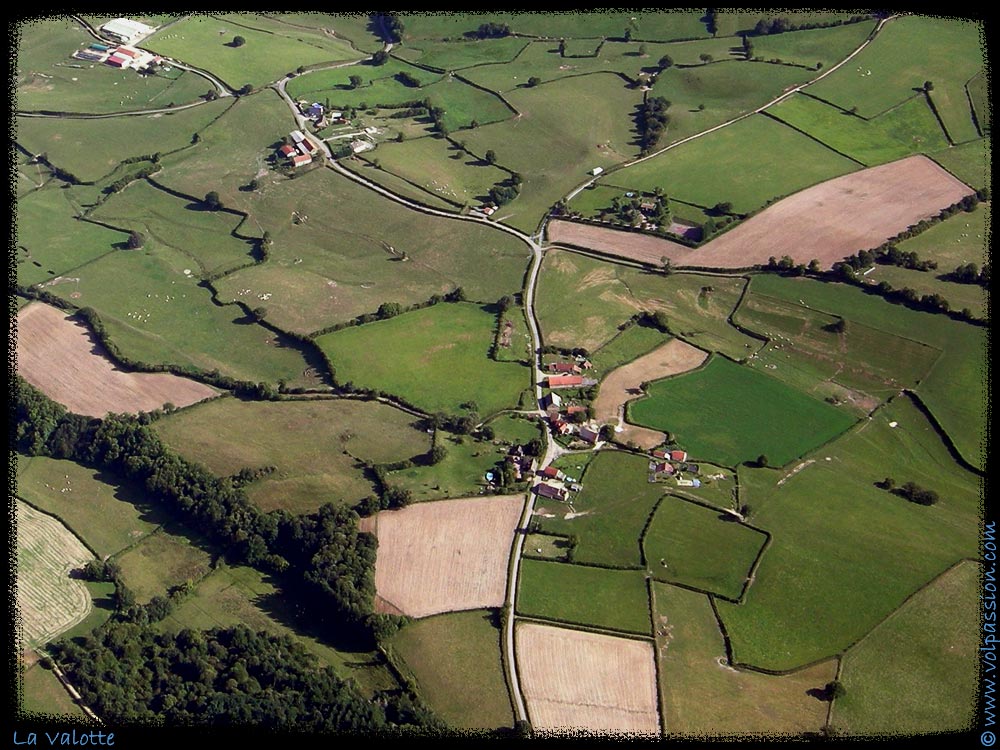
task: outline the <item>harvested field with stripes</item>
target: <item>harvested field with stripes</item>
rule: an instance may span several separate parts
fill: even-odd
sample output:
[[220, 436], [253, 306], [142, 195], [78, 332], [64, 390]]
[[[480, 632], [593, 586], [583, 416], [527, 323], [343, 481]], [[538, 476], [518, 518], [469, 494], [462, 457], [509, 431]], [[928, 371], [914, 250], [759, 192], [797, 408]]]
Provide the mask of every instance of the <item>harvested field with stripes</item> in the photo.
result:
[[526, 697], [529, 719], [537, 731], [577, 732], [582, 731], [607, 735], [658, 735], [660, 731], [653, 646], [648, 642], [521, 621], [516, 627], [515, 645], [521, 685]]
[[505, 600], [507, 570], [513, 536], [523, 509], [524, 496], [513, 495], [467, 498], [422, 503], [399, 510], [379, 512], [374, 519], [363, 519], [361, 530], [373, 532], [379, 541], [375, 570], [377, 595], [376, 610], [419, 618], [443, 612], [502, 606]]
[[152, 411], [170, 403], [179, 408], [217, 395], [218, 391], [207, 385], [168, 373], [141, 373], [124, 371], [111, 361], [97, 340], [85, 325], [76, 321], [57, 308], [36, 301], [19, 310], [17, 320], [17, 372], [38, 389], [73, 412], [87, 416], [102, 417], [109, 413]]
[[550, 239], [580, 245], [608, 255], [658, 266], [665, 255], [674, 265], [713, 268], [744, 268], [766, 263], [770, 257], [790, 256], [795, 263], [807, 264], [814, 257], [824, 269], [859, 250], [873, 248], [910, 226], [971, 194], [973, 190], [926, 157], [915, 155], [901, 160], [841, 176], [801, 191], [776, 203], [733, 229], [693, 251], [668, 240], [600, 227], [556, 221], [550, 223]]
[[618, 433], [618, 439], [623, 442], [633, 441], [643, 448], [648, 449], [658, 446], [664, 439], [663, 433], [657, 431], [624, 423], [624, 411], [626, 402], [643, 396], [640, 384], [689, 371], [701, 365], [708, 357], [707, 353], [679, 339], [673, 339], [649, 353], [609, 373], [600, 386], [598, 396], [594, 403], [595, 418], [601, 423], [617, 422], [622, 426], [622, 432]]
[[44, 644], [82, 620], [88, 613], [92, 606], [89, 594], [82, 580], [70, 578], [69, 573], [95, 557], [60, 521], [18, 500], [16, 504], [17, 536], [17, 606], [23, 625], [21, 648]]

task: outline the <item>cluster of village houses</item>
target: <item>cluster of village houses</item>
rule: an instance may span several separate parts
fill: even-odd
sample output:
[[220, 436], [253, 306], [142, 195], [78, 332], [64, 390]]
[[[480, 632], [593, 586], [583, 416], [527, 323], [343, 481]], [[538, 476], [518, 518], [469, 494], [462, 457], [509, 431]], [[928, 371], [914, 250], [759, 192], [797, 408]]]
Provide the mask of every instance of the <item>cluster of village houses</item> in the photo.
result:
[[116, 45], [93, 43], [83, 49], [78, 50], [72, 55], [77, 59], [102, 63], [119, 69], [150, 70], [163, 63], [163, 57], [129, 46], [133, 42], [146, 36], [156, 30], [152, 27], [126, 18], [119, 18], [104, 24], [100, 28], [101, 34], [120, 43]]
[[[278, 149], [278, 153], [289, 161], [292, 167], [299, 167], [311, 163], [319, 148], [314, 139], [298, 130], [289, 133], [293, 144], [285, 144]], [[311, 121], [317, 131], [335, 124], [349, 124], [344, 111], [328, 110], [321, 103], [301, 100], [296, 102], [299, 111], [307, 121]], [[373, 127], [366, 127], [364, 131], [364, 137], [358, 137], [350, 142], [351, 153], [357, 154], [374, 148], [374, 142], [369, 138], [379, 131]]]

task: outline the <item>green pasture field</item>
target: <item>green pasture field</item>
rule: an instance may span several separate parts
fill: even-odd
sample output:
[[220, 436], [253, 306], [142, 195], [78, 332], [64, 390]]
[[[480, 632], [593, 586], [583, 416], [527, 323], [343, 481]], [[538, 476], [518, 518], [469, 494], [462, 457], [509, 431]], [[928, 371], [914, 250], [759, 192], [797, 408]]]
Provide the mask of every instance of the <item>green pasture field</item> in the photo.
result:
[[268, 402], [224, 398], [176, 413], [156, 422], [154, 428], [167, 444], [189, 460], [205, 464], [216, 475], [229, 476], [244, 468], [278, 467], [276, 471], [251, 483], [246, 489], [251, 500], [265, 511], [281, 508], [294, 514], [311, 512], [327, 502], [352, 505], [376, 492], [358, 460], [382, 463], [405, 460], [428, 452], [431, 443], [426, 433], [414, 427], [415, 417], [383, 404], [348, 399]]
[[210, 572], [211, 555], [208, 547], [193, 541], [187, 536], [181, 536], [174, 524], [161, 527], [116, 558], [116, 562], [120, 565], [122, 579], [135, 596], [137, 603], [146, 603], [153, 597], [159, 595], [164, 596], [172, 586], [189, 581], [196, 582]]
[[116, 553], [142, 539], [168, 520], [162, 509], [146, 501], [141, 487], [120, 480], [74, 462], [40, 456], [32, 457], [18, 455], [17, 494], [31, 504], [61, 520], [102, 558]]
[[[772, 533], [772, 542], [762, 560], [742, 606], [719, 602], [719, 611], [731, 639], [735, 661], [781, 671], [836, 654], [851, 645], [902, 604], [903, 600], [958, 560], [978, 554], [979, 479], [956, 464], [937, 433], [909, 400], [902, 396], [874, 414], [872, 420], [808, 457], [813, 460], [793, 476], [769, 469], [740, 469], [745, 501], [752, 507], [751, 522]], [[941, 499], [935, 506], [918, 506], [875, 485], [890, 476], [900, 484], [910, 481], [939, 493]]]
[[611, 37], [621, 36], [628, 28], [635, 39], [663, 40], [708, 36], [705, 25], [700, 19], [701, 12], [608, 12], [601, 10], [544, 13], [421, 14], [404, 17], [404, 42], [423, 39], [460, 38], [464, 33], [476, 31], [481, 24], [491, 22], [507, 24], [515, 34], [569, 39]]
[[311, 381], [303, 373], [308, 364], [297, 350], [283, 344], [274, 344], [274, 334], [259, 326], [248, 324], [246, 316], [238, 307], [213, 305], [208, 289], [200, 288], [195, 274], [184, 275], [184, 268], [195, 271], [198, 267], [190, 258], [171, 248], [159, 247], [111, 254], [73, 272], [80, 282], [50, 287], [50, 291], [81, 306], [90, 306], [99, 312], [110, 337], [127, 357], [147, 363], [172, 363], [219, 371], [240, 379], [273, 382], [284, 378], [290, 385]]
[[[250, 96], [238, 98], [225, 114], [201, 131], [198, 143], [161, 160], [162, 170], [154, 177], [157, 181], [177, 191], [199, 198], [203, 197], [210, 189], [218, 192], [224, 206], [257, 214], [257, 204], [268, 191], [278, 191], [287, 180], [275, 172], [267, 160], [276, 153], [274, 148], [294, 127], [288, 108], [275, 92], [268, 90]], [[258, 178], [259, 188], [255, 191], [245, 189], [252, 178]]]
[[502, 443], [507, 442], [513, 444], [524, 445], [536, 438], [541, 438], [543, 428], [540, 422], [509, 414], [501, 414], [487, 423], [494, 431], [494, 439]]
[[589, 57], [596, 57], [599, 48], [604, 40], [597, 38], [588, 38], [584, 39], [572, 39], [566, 40], [564, 54], [564, 58]]
[[39, 162], [33, 162], [32, 157], [16, 149], [14, 153], [15, 166], [17, 178], [15, 182], [15, 198], [19, 199], [43, 187], [52, 177], [50, 169]]
[[966, 19], [949, 19], [915, 15], [907, 15], [888, 22], [870, 45], [847, 64], [809, 89], [811, 93], [846, 109], [856, 105], [861, 116], [872, 117], [903, 101], [928, 80], [935, 84], [932, 96], [947, 127], [961, 119], [968, 120], [971, 129], [971, 116], [964, 90], [964, 84], [984, 67], [984, 55], [980, 43], [980, 24]]
[[363, 694], [370, 698], [378, 691], [396, 687], [396, 683], [376, 652], [355, 651], [351, 646], [337, 647], [328, 641], [330, 629], [328, 624], [314, 612], [307, 615], [301, 607], [287, 598], [278, 580], [249, 567], [222, 564], [201, 579], [188, 595], [158, 627], [164, 632], [174, 633], [185, 628], [199, 630], [243, 624], [255, 631], [265, 631], [280, 636], [289, 636], [315, 655], [322, 666], [331, 666], [342, 679], [353, 679]]
[[980, 441], [986, 430], [985, 404], [986, 400], [982, 377], [986, 348], [986, 332], [984, 328], [951, 320], [946, 316], [914, 311], [845, 285], [819, 282], [806, 279], [790, 279], [768, 274], [753, 277], [752, 291], [791, 301], [803, 300], [810, 308], [845, 317], [848, 322], [855, 321], [890, 334], [919, 341], [943, 351], [931, 371], [917, 387], [917, 392], [954, 441], [961, 455], [974, 466], [981, 466]]
[[670, 341], [670, 336], [651, 326], [635, 324], [626, 328], [592, 354], [589, 358], [594, 367], [590, 374], [595, 377], [604, 377], [619, 366], [626, 364]]
[[503, 170], [465, 152], [446, 140], [433, 137], [420, 137], [397, 143], [389, 141], [381, 144], [369, 157], [378, 161], [381, 169], [394, 173], [429, 192], [460, 206], [467, 204], [478, 204], [488, 200], [488, 191], [495, 184], [508, 178], [509, 174]]
[[[609, 175], [607, 182], [626, 189], [651, 193], [659, 186], [669, 196], [710, 208], [720, 202], [731, 202], [736, 213], [747, 213], [757, 210], [772, 200], [858, 169], [857, 164], [775, 120], [762, 116], [752, 116], [651, 159]], [[760, 154], [781, 154], [780, 160], [762, 159]]]
[[[351, 66], [316, 70], [295, 77], [288, 82], [286, 89], [289, 96], [295, 100], [317, 100], [324, 104], [324, 98], [330, 97], [331, 105], [344, 104], [338, 97], [349, 97], [345, 102], [355, 103], [361, 101], [373, 106], [381, 101], [377, 92], [391, 90], [396, 84], [394, 77], [404, 71], [419, 81], [422, 88], [442, 79], [442, 74], [426, 70], [397, 59], [391, 58], [379, 66], [364, 62]], [[353, 74], [362, 78], [362, 85], [357, 89], [350, 89], [350, 78]], [[408, 89], [412, 94], [408, 99], [423, 100], [419, 89]], [[385, 82], [384, 86], [376, 86], [376, 82]], [[401, 90], [408, 88], [399, 84]]]
[[753, 55], [769, 60], [777, 58], [785, 62], [814, 67], [818, 62], [823, 64], [818, 72], [821, 73], [846, 57], [863, 43], [875, 26], [875, 20], [860, 23], [846, 24], [838, 27], [788, 32], [772, 35], [750, 37], [753, 47]]
[[991, 111], [989, 100], [988, 80], [981, 70], [967, 82], [966, 86], [980, 129], [985, 133], [990, 129]]
[[361, 13], [349, 14], [332, 14], [312, 12], [299, 13], [291, 12], [282, 12], [274, 14], [259, 14], [275, 24], [287, 26], [292, 31], [297, 31], [303, 27], [311, 30], [330, 29], [340, 38], [345, 40], [359, 50], [370, 53], [382, 48], [382, 42], [371, 32], [368, 14]]
[[[571, 348], [582, 347], [595, 352], [614, 338], [622, 324], [638, 312], [660, 310], [667, 312], [673, 333], [693, 344], [709, 351], [720, 351], [734, 358], [741, 358], [756, 350], [762, 342], [741, 333], [727, 321], [736, 306], [747, 282], [742, 278], [706, 276], [686, 273], [675, 273], [669, 276], [615, 264], [568, 251], [549, 250], [544, 258], [538, 285], [536, 311], [544, 343]], [[702, 291], [709, 286], [713, 288], [711, 292]]]
[[501, 660], [501, 634], [497, 624], [499, 618], [495, 610], [474, 610], [433, 616], [409, 623], [392, 638], [391, 647], [416, 676], [419, 694], [436, 714], [451, 726], [461, 729], [492, 729], [512, 726], [514, 719]]
[[651, 522], [643, 537], [642, 543], [648, 566], [654, 578], [668, 582], [675, 582], [733, 599], [739, 599], [752, 567], [766, 539], [762, 533], [741, 524], [732, 516], [667, 495], [658, 506]]
[[446, 200], [435, 193], [429, 192], [410, 183], [394, 173], [374, 167], [372, 163], [359, 159], [341, 159], [340, 164], [350, 171], [389, 190], [399, 196], [435, 208], [454, 212], [457, 207], [450, 201]]
[[847, 693], [834, 704], [832, 725], [846, 735], [871, 735], [876, 733], [911, 734], [967, 730], [975, 722], [979, 634], [980, 567], [966, 560], [943, 575], [904, 604], [843, 657], [840, 679]]
[[201, 203], [177, 197], [155, 187], [145, 181], [132, 184], [103, 203], [91, 214], [94, 219], [126, 230], [137, 231], [145, 238], [144, 248], [168, 247], [186, 256], [198, 269], [195, 275], [203, 277], [218, 273], [252, 261], [256, 241], [236, 237], [236, 232], [257, 235], [253, 224], [244, 225], [243, 217], [226, 211], [206, 210]]
[[820, 730], [826, 721], [827, 705], [809, 695], [808, 690], [820, 689], [836, 675], [836, 662], [830, 660], [793, 674], [781, 676], [724, 668], [715, 663], [726, 656], [725, 643], [708, 596], [653, 580], [651, 586], [659, 659], [659, 678], [661, 710], [668, 735], [689, 735], [702, 739], [716, 735], [746, 735], [750, 733], [771, 736]]
[[[144, 44], [148, 49], [209, 71], [235, 90], [246, 84], [258, 87], [274, 82], [300, 66], [347, 61], [361, 56], [346, 43], [317, 32], [308, 33], [300, 29], [287, 30], [267, 19], [241, 14], [230, 17], [207, 15], [191, 16], [148, 38]], [[238, 48], [229, 46], [236, 35], [244, 37], [247, 43]]]
[[[770, 20], [780, 17], [785, 18], [794, 24], [834, 22], [838, 20], [845, 21], [857, 13], [845, 12], [836, 12], [794, 11], [778, 10], [766, 11], [747, 9], [734, 12], [720, 11], [718, 17], [718, 35], [730, 35], [737, 34], [741, 31], [752, 31], [759, 20], [763, 19]], [[782, 36], [807, 32], [785, 32]]]
[[944, 133], [930, 108], [921, 96], [915, 96], [894, 109], [871, 120], [864, 120], [807, 95], [797, 94], [769, 108], [767, 114], [807, 133], [828, 146], [867, 166], [872, 166], [896, 160], [915, 153], [930, 153], [948, 146]]
[[568, 551], [568, 540], [564, 537], [545, 534], [526, 534], [524, 544], [524, 557], [537, 557], [560, 561], [567, 561]]
[[930, 156], [943, 167], [968, 185], [978, 189], [991, 184], [991, 151], [989, 138], [985, 138], [932, 153]]
[[[400, 61], [379, 66], [361, 65], [322, 71], [297, 77], [288, 85], [289, 96], [330, 103], [334, 107], [354, 107], [359, 109], [395, 107], [404, 107], [430, 99], [433, 105], [442, 107], [445, 112], [443, 122], [452, 131], [468, 127], [473, 120], [483, 124], [504, 120], [512, 115], [510, 109], [496, 96], [469, 85], [459, 79], [424, 70]], [[410, 87], [394, 77], [404, 72], [420, 81], [420, 87]], [[350, 75], [360, 75], [364, 81], [358, 89], [351, 89], [349, 83]]]
[[25, 111], [45, 111], [76, 112], [98, 114], [192, 103], [209, 88], [208, 82], [196, 74], [178, 69], [150, 76], [142, 76], [133, 70], [121, 70], [102, 63], [72, 58], [74, 51], [86, 48], [96, 40], [76, 22], [65, 16], [31, 20], [20, 25], [15, 31], [17, 38], [16, 108]]
[[47, 187], [29, 194], [17, 200], [17, 240], [16, 263], [18, 283], [27, 286], [46, 282], [110, 253], [127, 240], [127, 234], [75, 219], [76, 212], [68, 201], [67, 192], [54, 187]]
[[650, 386], [648, 397], [630, 403], [627, 410], [629, 422], [675, 433], [680, 445], [695, 459], [715, 460], [730, 466], [766, 455], [771, 465], [781, 466], [840, 434], [855, 421], [852, 417], [773, 378], [715, 355], [703, 369], [658, 381]]
[[[858, 416], [866, 415], [879, 402], [898, 393], [901, 388], [914, 388], [931, 369], [941, 355], [941, 350], [904, 336], [889, 333], [856, 321], [847, 324], [842, 334], [825, 329], [838, 321], [838, 317], [799, 303], [761, 293], [753, 281], [750, 293], [745, 296], [735, 317], [736, 322], [769, 338], [770, 342], [747, 364], [817, 398], [833, 397], [843, 401], [846, 407]], [[871, 399], [856, 393], [845, 399], [843, 388], [857, 390]]]
[[492, 340], [496, 315], [477, 305], [465, 303], [443, 303], [386, 320], [348, 328], [318, 337], [316, 341], [335, 367], [338, 382], [386, 391], [426, 410], [457, 412], [460, 404], [470, 400], [476, 401], [482, 415], [490, 415], [502, 409], [518, 406], [520, 392], [530, 384], [528, 368], [514, 363], [497, 362], [486, 357]]
[[533, 349], [524, 310], [519, 305], [513, 305], [503, 317], [502, 323], [511, 322], [512, 326], [509, 347], [498, 346], [496, 352], [496, 360], [503, 362], [515, 362], [528, 363], [533, 362]]
[[[539, 497], [536, 501], [536, 518], [542, 532], [579, 537], [574, 561], [621, 568], [637, 568], [643, 566], [641, 536], [651, 514], [666, 490], [665, 486], [648, 483], [648, 457], [616, 451], [602, 451], [595, 457], [582, 477], [574, 470], [569, 472], [583, 487], [569, 505]], [[579, 514], [567, 520], [564, 516], [570, 512]], [[546, 514], [554, 514], [555, 518], [547, 518]]]
[[[502, 296], [520, 290], [531, 252], [516, 238], [492, 228], [459, 221], [446, 222], [395, 203], [328, 170], [314, 170], [280, 186], [281, 190], [264, 190], [253, 212], [272, 239], [268, 262], [230, 274], [216, 283], [221, 301], [244, 299], [256, 306], [259, 295], [267, 295], [268, 320], [282, 329], [305, 333], [376, 311], [383, 302], [414, 304], [461, 287], [469, 299], [493, 303]], [[401, 262], [387, 251], [386, 244], [409, 257]]]
[[897, 245], [901, 250], [917, 252], [921, 259], [933, 260], [938, 263], [938, 269], [930, 275], [948, 273], [960, 265], [972, 262], [981, 267], [985, 261], [986, 251], [989, 238], [988, 228], [991, 218], [990, 204], [980, 202], [972, 212], [961, 211], [918, 235], [902, 241]]
[[389, 484], [411, 491], [414, 501], [467, 497], [477, 495], [487, 487], [485, 476], [507, 453], [507, 449], [466, 436], [452, 435], [442, 432], [436, 436], [437, 444], [444, 446], [447, 451], [445, 458], [435, 465], [419, 465], [391, 472], [387, 475]]
[[73, 701], [52, 670], [44, 668], [37, 662], [25, 669], [21, 684], [20, 711], [55, 716], [67, 716], [84, 718], [85, 714], [81, 707]]
[[614, 570], [530, 559], [522, 559], [516, 610], [518, 614], [647, 635], [650, 631], [649, 605], [644, 572], [636, 570]]
[[531, 232], [548, 208], [586, 178], [586, 171], [596, 166], [606, 167], [626, 160], [636, 153], [635, 136], [630, 116], [641, 100], [641, 93], [629, 87], [617, 76], [608, 73], [562, 80], [542, 86], [509, 93], [506, 97], [522, 116], [462, 132], [459, 137], [473, 153], [484, 154], [488, 150], [495, 150], [498, 164], [522, 174], [521, 194], [511, 203], [501, 207], [492, 218]]
[[16, 141], [33, 154], [45, 153], [49, 162], [73, 174], [82, 181], [95, 181], [112, 171], [126, 158], [169, 152], [190, 146], [193, 137], [226, 111], [233, 101], [219, 100], [176, 112], [101, 119], [33, 118], [21, 117], [16, 120]]
[[415, 62], [444, 71], [453, 71], [484, 64], [511, 62], [531, 41], [526, 39], [514, 37], [464, 41], [440, 42], [425, 41], [394, 48], [393, 55], [410, 62]]

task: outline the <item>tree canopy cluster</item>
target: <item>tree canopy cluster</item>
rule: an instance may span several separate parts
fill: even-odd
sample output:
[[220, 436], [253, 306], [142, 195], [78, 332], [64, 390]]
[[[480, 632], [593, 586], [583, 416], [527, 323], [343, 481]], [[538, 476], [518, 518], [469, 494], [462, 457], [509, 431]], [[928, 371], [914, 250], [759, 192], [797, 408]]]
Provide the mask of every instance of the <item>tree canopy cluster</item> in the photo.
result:
[[672, 103], [663, 97], [650, 97], [641, 105], [636, 119], [642, 152], [647, 152], [653, 149], [659, 141], [671, 119], [667, 112]]
[[476, 31], [472, 32], [467, 32], [466, 36], [482, 39], [495, 38], [502, 38], [511, 35], [512, 31], [509, 25], [505, 23], [488, 22], [480, 25]]

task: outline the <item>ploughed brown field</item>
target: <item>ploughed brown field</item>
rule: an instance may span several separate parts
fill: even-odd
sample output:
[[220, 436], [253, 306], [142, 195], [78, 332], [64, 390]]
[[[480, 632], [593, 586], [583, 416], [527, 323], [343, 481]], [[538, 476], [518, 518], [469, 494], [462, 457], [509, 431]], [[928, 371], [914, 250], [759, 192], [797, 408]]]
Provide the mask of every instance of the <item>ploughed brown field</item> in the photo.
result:
[[516, 627], [515, 647], [521, 687], [526, 699], [529, 718], [534, 729], [564, 732], [583, 731], [612, 735], [642, 734], [655, 736], [660, 732], [653, 647], [650, 642], [520, 621]]
[[549, 241], [569, 243], [622, 258], [660, 266], [663, 255], [669, 257], [674, 265], [714, 268], [743, 268], [766, 263], [770, 257], [790, 256], [795, 263], [807, 264], [816, 258], [823, 269], [860, 250], [873, 248], [910, 226], [971, 194], [973, 190], [925, 156], [915, 155], [889, 164], [881, 165], [838, 177], [801, 191], [778, 202], [729, 231], [695, 250], [664, 239], [601, 227], [558, 221], [550, 222]]
[[444, 612], [504, 606], [508, 565], [514, 534], [524, 506], [524, 495], [478, 497], [419, 503], [400, 510], [379, 512], [374, 520], [364, 519], [360, 529], [376, 534], [378, 541], [375, 575], [377, 595], [376, 611], [422, 617]]
[[177, 407], [187, 406], [218, 394], [217, 390], [207, 385], [168, 373], [143, 373], [123, 371], [109, 359], [98, 341], [85, 325], [72, 319], [61, 310], [39, 302], [32, 302], [17, 313], [17, 372], [28, 382], [71, 411], [85, 416], [102, 417], [109, 413], [151, 411], [170, 403]]
[[594, 403], [595, 418], [600, 423], [618, 423], [623, 428], [616, 439], [626, 443], [632, 441], [644, 449], [656, 448], [665, 437], [661, 432], [624, 423], [623, 416], [626, 402], [641, 397], [640, 384], [689, 371], [698, 367], [707, 359], [707, 353], [679, 339], [673, 339], [654, 350], [610, 372], [601, 383], [598, 396]]

